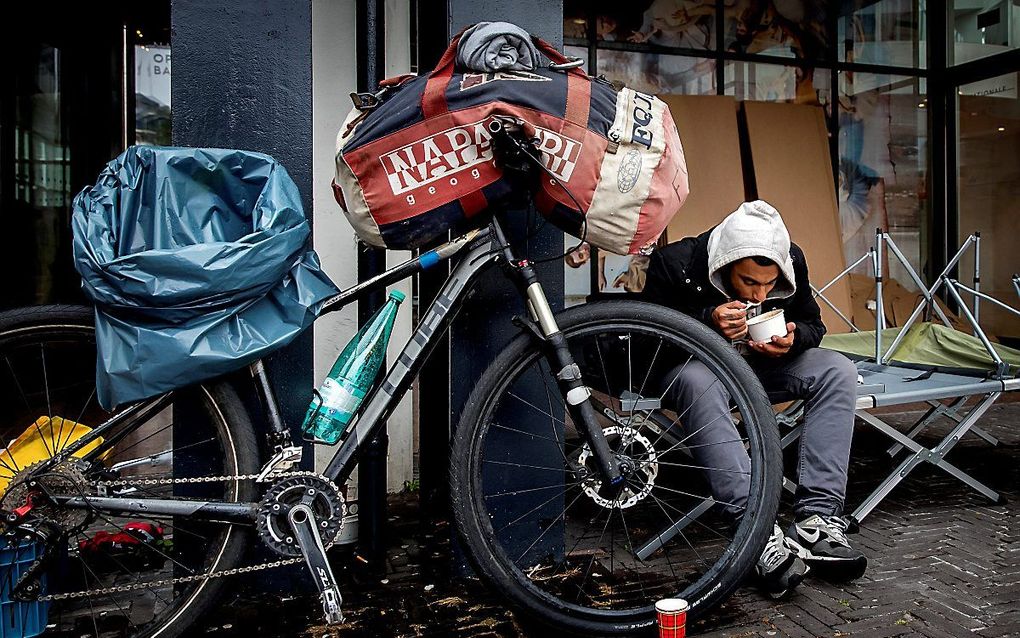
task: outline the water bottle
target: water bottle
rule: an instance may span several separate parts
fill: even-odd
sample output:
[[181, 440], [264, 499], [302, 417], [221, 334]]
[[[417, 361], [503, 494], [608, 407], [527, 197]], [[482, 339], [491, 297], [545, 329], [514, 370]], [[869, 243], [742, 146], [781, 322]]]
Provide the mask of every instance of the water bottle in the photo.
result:
[[406, 298], [401, 291], [392, 291], [386, 303], [356, 335], [346, 346], [334, 364], [329, 374], [319, 389], [321, 405], [317, 397], [310, 405], [303, 424], [303, 431], [317, 440], [329, 444], [334, 444], [340, 440], [372, 386], [382, 365], [399, 304]]

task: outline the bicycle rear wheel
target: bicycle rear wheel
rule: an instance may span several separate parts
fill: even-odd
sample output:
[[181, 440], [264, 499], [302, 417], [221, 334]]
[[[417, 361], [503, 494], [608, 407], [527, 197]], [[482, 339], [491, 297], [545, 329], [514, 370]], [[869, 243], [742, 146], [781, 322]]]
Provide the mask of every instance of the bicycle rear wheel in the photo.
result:
[[[224, 579], [205, 580], [202, 576], [239, 566], [250, 539], [250, 529], [237, 525], [189, 520], [183, 517], [131, 515], [125, 516], [67, 508], [49, 502], [32, 510], [33, 524], [46, 523], [54, 536], [55, 555], [45, 573], [44, 595], [67, 596], [49, 602], [47, 635], [171, 638], [186, 635], [187, 629], [215, 601]], [[189, 484], [172, 483], [173, 478], [230, 477], [258, 472], [257, 443], [246, 411], [230, 384], [217, 382], [175, 392], [173, 403], [117, 441], [114, 431], [91, 458], [67, 462], [32, 478], [56, 491], [85, 496], [105, 496], [187, 497], [201, 500], [256, 501], [255, 483], [234, 478]], [[31, 463], [46, 459], [79, 437], [83, 429], [101, 423], [114, 415], [97, 405], [95, 390], [96, 345], [91, 309], [71, 306], [28, 307], [0, 314], [0, 439], [10, 447], [0, 452], [0, 507], [7, 511], [21, 506], [30, 490], [25, 479]], [[12, 569], [0, 566], [0, 582], [8, 594], [17, 580]], [[21, 543], [23, 529], [5, 529], [5, 541]], [[19, 437], [33, 445], [11, 445]], [[100, 482], [117, 482], [117, 487], [103, 488]]]
[[[725, 600], [753, 568], [775, 521], [781, 483], [781, 460], [774, 414], [758, 379], [728, 344], [701, 324], [673, 310], [637, 302], [600, 302], [562, 312], [556, 319], [591, 390], [608, 442], [618, 457], [636, 467], [625, 490], [616, 498], [603, 493], [589, 448], [567, 415], [553, 372], [533, 337], [521, 335], [489, 366], [469, 398], [454, 439], [451, 464], [451, 495], [457, 529], [470, 561], [480, 575], [520, 609], [539, 620], [573, 632], [595, 635], [626, 635], [654, 624], [654, 601], [669, 597], [685, 598], [691, 606], [688, 616], [692, 621]], [[660, 399], [689, 366], [704, 366], [729, 396], [732, 410], [716, 418], [733, 420], [734, 439], [723, 443], [745, 447], [751, 470], [702, 466], [691, 438], [699, 434], [686, 417], [693, 403], [680, 410]], [[713, 471], [745, 473], [749, 485], [743, 517], [733, 519], [732, 504], [713, 501], [706, 480]]]

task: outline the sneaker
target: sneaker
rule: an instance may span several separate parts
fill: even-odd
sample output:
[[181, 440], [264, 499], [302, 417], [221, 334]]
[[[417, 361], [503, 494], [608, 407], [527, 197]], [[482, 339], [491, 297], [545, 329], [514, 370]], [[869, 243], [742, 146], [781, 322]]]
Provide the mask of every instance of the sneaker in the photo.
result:
[[867, 566], [867, 557], [861, 552], [851, 547], [846, 535], [848, 524], [841, 516], [823, 516], [816, 514], [794, 524], [790, 530], [790, 535], [799, 557], [816, 569], [820, 575], [835, 581], [848, 581], [856, 579], [863, 575]]
[[774, 529], [756, 566], [756, 572], [761, 589], [772, 598], [777, 599], [785, 597], [790, 594], [803, 579], [810, 569], [799, 557], [786, 536], [778, 525], [774, 525]]

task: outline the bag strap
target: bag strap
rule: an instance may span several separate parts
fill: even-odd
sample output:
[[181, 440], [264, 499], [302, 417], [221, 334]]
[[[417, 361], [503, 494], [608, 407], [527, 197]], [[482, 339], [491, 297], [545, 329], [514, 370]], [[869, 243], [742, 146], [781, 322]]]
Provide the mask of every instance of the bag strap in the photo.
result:
[[[422, 95], [421, 105], [422, 113], [426, 119], [440, 115], [449, 111], [445, 93], [453, 75], [457, 51], [462, 35], [470, 26], [456, 34], [430, 75]], [[567, 70], [568, 77], [565, 119], [579, 126], [586, 128], [590, 109], [590, 78], [579, 68], [575, 67]], [[532, 40], [537, 49], [555, 64], [562, 64], [569, 61], [564, 55], [547, 42], [533, 35]]]

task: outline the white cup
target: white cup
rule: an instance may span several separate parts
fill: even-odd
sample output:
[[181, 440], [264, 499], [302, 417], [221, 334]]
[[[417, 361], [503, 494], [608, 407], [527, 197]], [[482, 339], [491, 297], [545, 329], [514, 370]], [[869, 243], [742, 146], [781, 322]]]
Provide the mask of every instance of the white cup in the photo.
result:
[[783, 309], [776, 309], [752, 318], [747, 321], [748, 332], [751, 340], [755, 342], [769, 342], [772, 336], [784, 337], [787, 333], [786, 322]]

